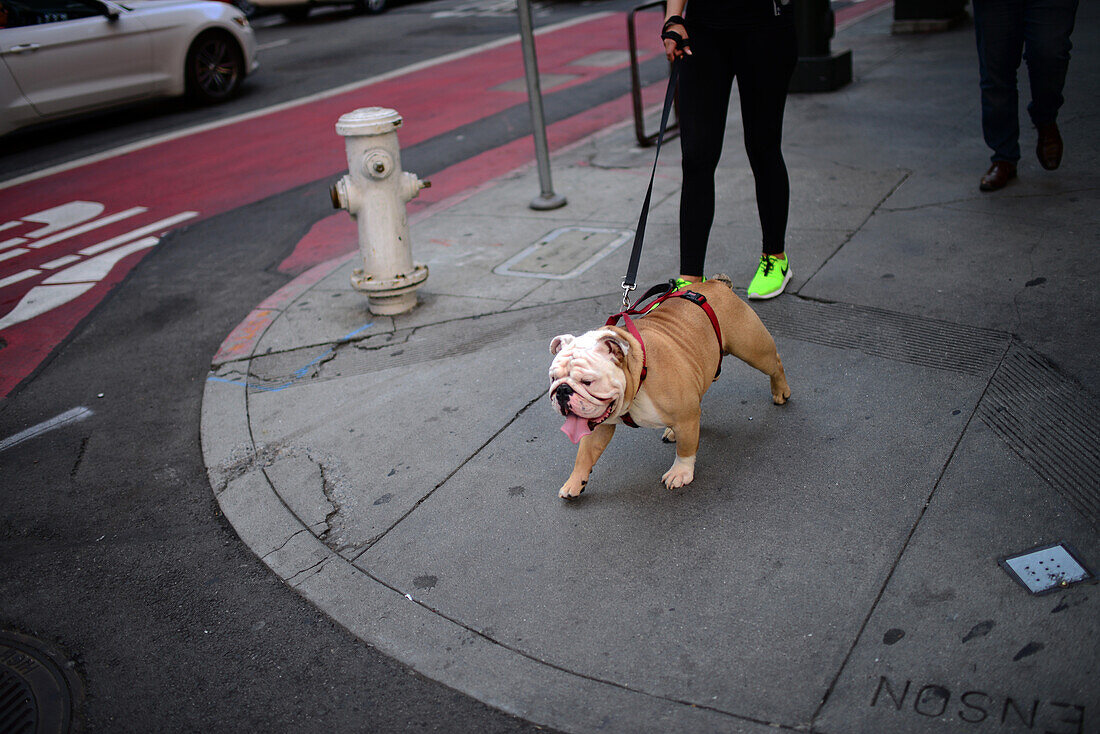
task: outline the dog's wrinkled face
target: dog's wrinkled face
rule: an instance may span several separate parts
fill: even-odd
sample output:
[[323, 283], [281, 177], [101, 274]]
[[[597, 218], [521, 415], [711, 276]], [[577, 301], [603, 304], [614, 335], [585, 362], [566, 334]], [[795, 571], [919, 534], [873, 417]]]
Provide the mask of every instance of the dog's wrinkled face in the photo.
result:
[[549, 371], [551, 383], [548, 395], [556, 411], [567, 419], [562, 429], [575, 444], [601, 423], [618, 414], [622, 409], [627, 382], [623, 363], [630, 346], [610, 329], [597, 329], [576, 337], [568, 334], [556, 336], [551, 342], [550, 350], [555, 356]]

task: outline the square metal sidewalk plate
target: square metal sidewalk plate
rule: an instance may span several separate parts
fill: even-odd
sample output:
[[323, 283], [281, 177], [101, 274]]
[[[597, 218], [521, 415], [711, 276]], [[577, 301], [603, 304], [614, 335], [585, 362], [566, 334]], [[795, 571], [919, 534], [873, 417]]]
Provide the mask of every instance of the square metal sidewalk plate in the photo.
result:
[[1093, 575], [1085, 566], [1074, 549], [1064, 542], [1035, 548], [1000, 560], [1000, 564], [1010, 576], [1020, 583], [1034, 595], [1038, 595], [1065, 588], [1076, 583], [1092, 579]]
[[555, 229], [493, 270], [495, 274], [553, 279], [569, 279], [579, 275], [612, 252], [634, 235], [634, 230], [573, 226]]

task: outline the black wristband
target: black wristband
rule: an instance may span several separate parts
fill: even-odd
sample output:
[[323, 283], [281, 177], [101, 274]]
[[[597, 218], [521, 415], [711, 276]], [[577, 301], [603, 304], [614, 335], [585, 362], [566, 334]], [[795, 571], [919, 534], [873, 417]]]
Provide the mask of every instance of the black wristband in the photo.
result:
[[668, 18], [665, 22], [663, 27], [663, 31], [668, 29], [672, 25], [676, 24], [685, 25], [685, 21], [684, 18], [678, 15], [673, 15]]

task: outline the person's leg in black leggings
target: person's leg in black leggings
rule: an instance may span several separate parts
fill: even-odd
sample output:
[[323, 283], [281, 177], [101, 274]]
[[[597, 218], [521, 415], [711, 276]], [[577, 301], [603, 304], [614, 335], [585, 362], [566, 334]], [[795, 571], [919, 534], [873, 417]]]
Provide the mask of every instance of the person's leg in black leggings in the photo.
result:
[[733, 68], [725, 34], [688, 25], [692, 55], [682, 60], [679, 94], [679, 119], [682, 155], [683, 183], [680, 206], [680, 232], [681, 276], [693, 280], [701, 280], [710, 230], [714, 219], [715, 187], [714, 175], [721, 155], [727, 113], [733, 78]]
[[797, 48], [793, 23], [784, 18], [765, 27], [748, 28], [738, 32], [734, 45], [735, 67], [742, 117], [746, 152], [754, 176], [758, 211], [763, 235], [762, 252], [768, 255], [783, 254], [789, 206], [789, 178], [781, 150], [783, 118], [788, 86], [797, 60]]

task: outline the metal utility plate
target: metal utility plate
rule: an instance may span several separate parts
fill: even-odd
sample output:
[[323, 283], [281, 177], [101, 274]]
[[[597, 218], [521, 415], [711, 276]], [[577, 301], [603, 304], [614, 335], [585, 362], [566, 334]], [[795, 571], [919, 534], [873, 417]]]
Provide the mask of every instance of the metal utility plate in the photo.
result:
[[[634, 235], [634, 230], [571, 226], [555, 229], [493, 270], [495, 274], [552, 279], [569, 279], [578, 276], [608, 255]], [[584, 257], [580, 264], [575, 264]]]
[[1039, 595], [1066, 588], [1072, 584], [1092, 579], [1093, 575], [1085, 566], [1074, 549], [1064, 542], [1035, 548], [1000, 560], [1000, 565], [1017, 581], [1035, 595]]

